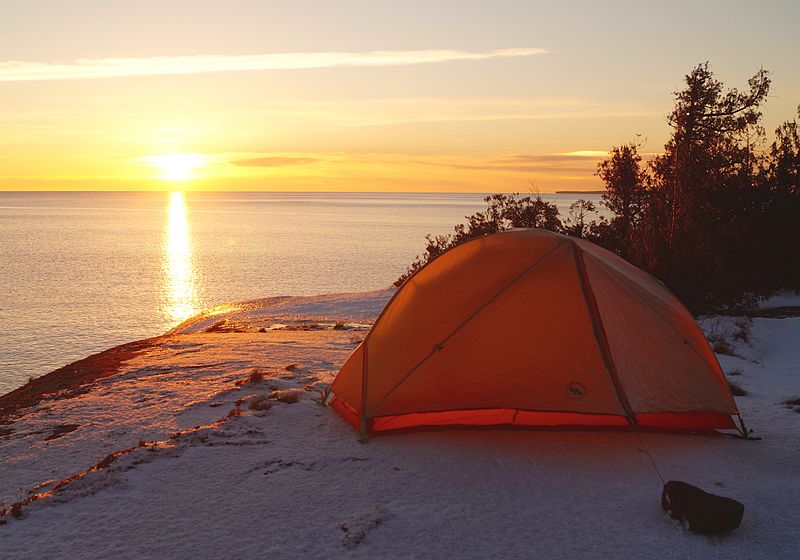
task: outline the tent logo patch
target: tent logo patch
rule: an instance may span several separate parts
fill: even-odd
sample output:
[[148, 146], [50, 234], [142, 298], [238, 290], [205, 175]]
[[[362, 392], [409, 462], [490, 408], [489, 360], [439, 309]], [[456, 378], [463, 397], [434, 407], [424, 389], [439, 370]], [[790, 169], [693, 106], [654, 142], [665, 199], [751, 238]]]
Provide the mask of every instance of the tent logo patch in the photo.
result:
[[585, 395], [587, 390], [585, 386], [579, 382], [571, 382], [565, 386], [565, 391], [568, 397], [575, 399], [579, 399]]

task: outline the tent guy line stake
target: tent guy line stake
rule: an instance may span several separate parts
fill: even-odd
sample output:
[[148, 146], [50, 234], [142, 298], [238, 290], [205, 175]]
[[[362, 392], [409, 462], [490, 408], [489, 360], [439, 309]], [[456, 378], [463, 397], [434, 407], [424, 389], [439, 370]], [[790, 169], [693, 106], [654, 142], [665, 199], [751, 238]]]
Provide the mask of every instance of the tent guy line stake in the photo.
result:
[[750, 439], [748, 430], [741, 415], [737, 409], [737, 417], [739, 421], [739, 426], [737, 429], [744, 440], [745, 439]]

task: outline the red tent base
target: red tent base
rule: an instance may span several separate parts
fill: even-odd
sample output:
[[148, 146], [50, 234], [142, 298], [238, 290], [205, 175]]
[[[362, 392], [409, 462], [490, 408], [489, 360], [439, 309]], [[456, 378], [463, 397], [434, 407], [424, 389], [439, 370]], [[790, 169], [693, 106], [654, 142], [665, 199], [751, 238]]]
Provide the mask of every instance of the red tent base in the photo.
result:
[[[626, 417], [615, 415], [589, 414], [570, 412], [538, 412], [510, 409], [481, 409], [418, 413], [376, 417], [369, 420], [368, 432], [373, 433], [421, 427], [452, 426], [500, 426], [505, 425], [535, 427], [624, 427], [629, 425]], [[662, 412], [658, 413], [639, 413], [636, 417], [640, 427], [672, 430], [703, 431], [718, 429], [734, 429], [735, 425], [731, 416], [719, 413], [701, 412], [689, 412], [683, 413]], [[335, 395], [331, 401], [332, 407], [357, 429], [361, 428], [361, 417], [355, 409]]]

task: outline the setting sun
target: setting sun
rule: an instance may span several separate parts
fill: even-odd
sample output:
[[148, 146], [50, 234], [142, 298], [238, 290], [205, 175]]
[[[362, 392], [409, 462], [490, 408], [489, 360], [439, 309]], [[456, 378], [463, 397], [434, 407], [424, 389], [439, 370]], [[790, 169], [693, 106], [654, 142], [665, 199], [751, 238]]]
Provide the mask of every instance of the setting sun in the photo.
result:
[[167, 154], [147, 157], [145, 160], [151, 166], [161, 170], [159, 178], [172, 181], [182, 181], [194, 178], [196, 177], [195, 170], [203, 166], [205, 162], [203, 156], [199, 154], [188, 154], [178, 153], [176, 154]]

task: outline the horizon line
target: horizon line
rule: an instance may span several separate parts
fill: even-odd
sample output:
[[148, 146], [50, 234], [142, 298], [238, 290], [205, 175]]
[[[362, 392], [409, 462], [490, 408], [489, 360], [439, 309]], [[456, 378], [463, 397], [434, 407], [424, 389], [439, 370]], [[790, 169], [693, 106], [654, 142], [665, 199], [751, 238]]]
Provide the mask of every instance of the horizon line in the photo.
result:
[[524, 196], [530, 196], [560, 194], [602, 194], [607, 191], [603, 189], [578, 190], [573, 189], [533, 192], [524, 192], [516, 190], [466, 191], [426, 190], [382, 190], [378, 191], [340, 190], [226, 190], [200, 189], [184, 189], [180, 188], [168, 189], [32, 189], [16, 190], [0, 188], [0, 194], [9, 193], [45, 193], [49, 194], [62, 193], [164, 193], [176, 192], [197, 193], [235, 193], [239, 194], [248, 193], [295, 194], [469, 194], [480, 195], [503, 194], [514, 194]]

